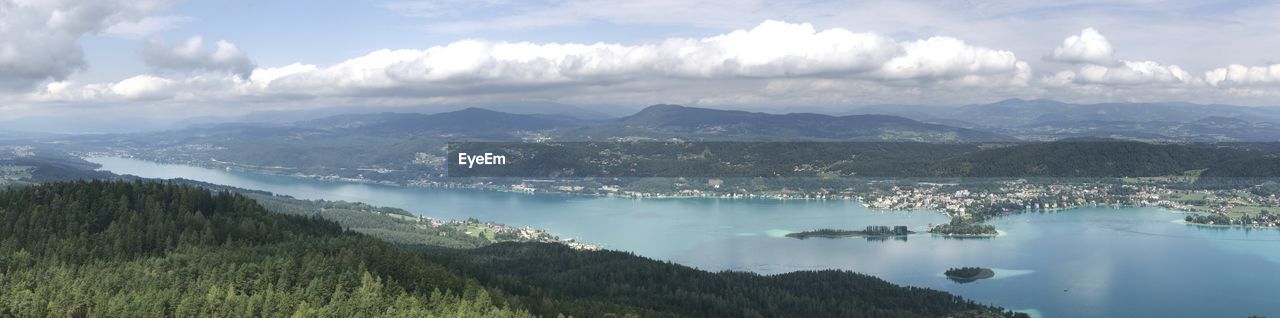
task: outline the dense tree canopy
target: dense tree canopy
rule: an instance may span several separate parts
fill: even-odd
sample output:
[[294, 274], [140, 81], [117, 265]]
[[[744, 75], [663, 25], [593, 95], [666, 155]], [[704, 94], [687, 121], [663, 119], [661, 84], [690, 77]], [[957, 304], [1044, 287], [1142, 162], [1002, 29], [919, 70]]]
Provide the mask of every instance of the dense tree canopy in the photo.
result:
[[586, 317], [619, 316], [917, 317], [922, 316], [981, 317], [1014, 316], [940, 291], [900, 287], [869, 276], [839, 271], [800, 272], [769, 276], [734, 272], [712, 273], [614, 251], [589, 252], [572, 250], [560, 244], [502, 243], [476, 249], [454, 249], [420, 245], [398, 246], [358, 233], [344, 230], [337, 223], [317, 217], [271, 213], [246, 196], [229, 192], [212, 192], [200, 187], [162, 183], [92, 181], [38, 185], [0, 191], [0, 316], [142, 317], [165, 316], [297, 316], [508, 317], [573, 315]]

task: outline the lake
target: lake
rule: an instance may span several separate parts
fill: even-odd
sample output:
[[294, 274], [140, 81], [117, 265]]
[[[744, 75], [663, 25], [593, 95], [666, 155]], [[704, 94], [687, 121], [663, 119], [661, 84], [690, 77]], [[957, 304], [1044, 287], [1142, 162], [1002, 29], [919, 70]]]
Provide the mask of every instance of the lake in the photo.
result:
[[[92, 158], [103, 170], [151, 178], [182, 178], [283, 194], [305, 199], [346, 200], [402, 208], [421, 215], [450, 219], [469, 218], [547, 229], [557, 235], [709, 270], [735, 270], [771, 273], [820, 269], [843, 269], [873, 275], [898, 284], [931, 288], [1045, 317], [1242, 317], [1253, 315], [1280, 317], [1280, 230], [1203, 227], [1178, 223], [1183, 214], [1155, 208], [1081, 208], [1051, 213], [1030, 213], [1000, 218], [992, 223], [1006, 235], [988, 239], [952, 239], [919, 234], [900, 240], [870, 240], [862, 238], [798, 240], [781, 236], [788, 232], [821, 228], [860, 229], [868, 225], [906, 225], [919, 232], [948, 218], [932, 211], [876, 211], [851, 201], [740, 199], [635, 199], [527, 194], [455, 189], [431, 189], [323, 181], [154, 163], [125, 158]], [[942, 271], [963, 265], [995, 268], [997, 277], [961, 285], [943, 277]]]

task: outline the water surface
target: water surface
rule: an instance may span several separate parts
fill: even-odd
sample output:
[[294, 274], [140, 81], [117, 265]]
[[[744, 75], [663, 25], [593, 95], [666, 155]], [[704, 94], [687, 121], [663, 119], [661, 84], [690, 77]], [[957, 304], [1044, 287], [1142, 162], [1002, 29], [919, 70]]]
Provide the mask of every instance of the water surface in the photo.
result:
[[[982, 302], [1029, 311], [1045, 317], [1242, 317], [1254, 314], [1280, 317], [1280, 230], [1215, 228], [1186, 225], [1176, 222], [1183, 214], [1152, 208], [1083, 208], [1053, 213], [1031, 213], [1001, 218], [992, 223], [1007, 235], [988, 239], [951, 239], [921, 234], [902, 240], [871, 240], [859, 238], [797, 240], [780, 236], [788, 232], [821, 228], [861, 229], [867, 225], [907, 225], [920, 232], [930, 224], [947, 222], [941, 214], [927, 211], [875, 211], [851, 201], [770, 200], [766, 199], [635, 199], [525, 194], [453, 189], [432, 189], [322, 181], [153, 163], [123, 158], [93, 158], [104, 170], [153, 178], [183, 178], [283, 194], [305, 199], [349, 200], [402, 208], [418, 214], [450, 219], [473, 218], [548, 229], [554, 233], [646, 256], [710, 270], [740, 270], [769, 273], [819, 269], [845, 269], [876, 276], [895, 283], [949, 291]], [[976, 266], [995, 268], [997, 277], [965, 284], [949, 281], [941, 273], [949, 267]]]

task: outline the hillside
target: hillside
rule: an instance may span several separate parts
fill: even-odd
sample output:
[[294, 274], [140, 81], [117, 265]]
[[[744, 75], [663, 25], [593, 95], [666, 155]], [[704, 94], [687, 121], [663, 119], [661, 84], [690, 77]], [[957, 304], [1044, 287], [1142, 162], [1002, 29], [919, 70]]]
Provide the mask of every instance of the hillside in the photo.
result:
[[[600, 139], [637, 136], [638, 132], [647, 131], [656, 136], [679, 135], [687, 139], [778, 140], [815, 140], [902, 141], [959, 142], [970, 141], [1008, 141], [1013, 139], [998, 134], [934, 124], [928, 124], [901, 117], [881, 115], [862, 115], [836, 116], [807, 113], [774, 114], [689, 107], [674, 105], [653, 105], [633, 115], [622, 118], [615, 123], [575, 132], [570, 139]], [[618, 134], [629, 130], [628, 134]]]
[[1273, 107], [1252, 107], [1229, 105], [1211, 105], [1173, 102], [1163, 103], [1113, 103], [1079, 104], [1043, 99], [1030, 100], [1010, 99], [992, 103], [957, 106], [882, 105], [855, 107], [846, 114], [881, 114], [901, 116], [920, 121], [994, 132], [1032, 140], [1052, 140], [1066, 138], [1091, 136], [1162, 141], [1280, 141], [1280, 109]]
[[507, 113], [478, 108], [467, 108], [462, 110], [433, 114], [407, 113], [390, 113], [339, 115], [298, 123], [300, 127], [323, 129], [344, 134], [360, 134], [391, 137], [407, 137], [433, 135], [449, 135], [463, 137], [496, 138], [508, 137], [517, 132], [531, 132], [579, 126], [585, 124], [580, 120], [560, 115], [536, 115]]
[[1195, 141], [1202, 142], [1225, 141], [1280, 141], [1280, 124], [1269, 122], [1251, 122], [1238, 118], [1218, 117], [1214, 116], [1187, 122], [1149, 121], [1117, 121], [1095, 120], [1070, 122], [1053, 121], [999, 130], [1006, 133], [1020, 136], [1032, 140], [1049, 140], [1079, 137], [1100, 137], [1163, 141]]
[[899, 287], [869, 276], [845, 272], [802, 272], [767, 276], [738, 273], [712, 273], [617, 252], [580, 252], [559, 245], [503, 243], [470, 251], [418, 246], [419, 251], [402, 249], [361, 234], [343, 231], [336, 223], [318, 218], [273, 214], [246, 197], [228, 192], [213, 193], [198, 187], [159, 183], [96, 181], [35, 185], [0, 192], [0, 316], [325, 316], [486, 317], [642, 315], [648, 317], [836, 316], [851, 317], [907, 317], [930, 316], [973, 317], [1015, 316], [938, 291]]
[[457, 149], [490, 149], [510, 156], [511, 164], [473, 169], [451, 165], [450, 176], [459, 177], [760, 177], [1002, 177], [1008, 178], [1057, 177], [1113, 178], [1183, 175], [1192, 171], [1201, 171], [1206, 176], [1241, 177], [1279, 177], [1275, 143], [1218, 143], [1162, 144], [1099, 138], [1074, 138], [1050, 142], [986, 143], [845, 142], [612, 142], [520, 143], [455, 143]]
[[951, 158], [937, 163], [936, 174], [946, 176], [991, 177], [1122, 177], [1180, 175], [1189, 170], [1208, 169], [1228, 169], [1235, 165], [1231, 161], [1260, 156], [1260, 154], [1206, 145], [1166, 145], [1103, 139], [1071, 139], [1052, 142], [1026, 144], [984, 150]]

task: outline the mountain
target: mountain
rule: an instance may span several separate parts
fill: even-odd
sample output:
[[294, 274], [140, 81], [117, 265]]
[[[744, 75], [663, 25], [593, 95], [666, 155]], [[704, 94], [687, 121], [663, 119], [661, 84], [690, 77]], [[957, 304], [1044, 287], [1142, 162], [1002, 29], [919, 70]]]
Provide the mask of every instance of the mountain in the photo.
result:
[[632, 113], [634, 109], [610, 105], [593, 105], [583, 106], [569, 105], [550, 102], [497, 102], [493, 103], [435, 104], [412, 106], [387, 107], [367, 106], [336, 106], [304, 109], [259, 111], [238, 115], [208, 116], [191, 117], [176, 122], [171, 126], [178, 127], [226, 123], [266, 123], [283, 124], [313, 120], [333, 116], [352, 114], [387, 112], [400, 113], [436, 114], [461, 110], [468, 108], [480, 108], [508, 113], [529, 115], [538, 114], [567, 116], [584, 120], [604, 120], [617, 118]]
[[775, 114], [689, 107], [674, 105], [654, 105], [610, 124], [594, 126], [574, 132], [576, 137], [594, 139], [640, 136], [645, 137], [675, 137], [697, 139], [768, 140], [881, 140], [947, 142], [981, 141], [1007, 141], [1013, 138], [993, 133], [921, 122], [897, 116], [879, 115], [860, 115], [838, 116], [808, 113]]
[[1018, 144], [981, 150], [941, 161], [936, 165], [935, 174], [943, 176], [993, 177], [1120, 177], [1181, 175], [1196, 170], [1236, 170], [1240, 160], [1266, 158], [1266, 153], [1212, 144], [1161, 144], [1094, 138], [1074, 138], [1051, 142]]
[[111, 133], [134, 133], [174, 128], [174, 126], [143, 117], [123, 115], [98, 114], [87, 116], [33, 116], [4, 121], [0, 121], [0, 131], [15, 133], [40, 134], [88, 134]]
[[1176, 102], [1154, 103], [1116, 103], [1076, 104], [1044, 99], [1029, 100], [1010, 99], [993, 103], [958, 106], [954, 107], [918, 105], [878, 105], [857, 107], [846, 114], [881, 114], [901, 116], [924, 122], [988, 131], [1017, 137], [1028, 140], [1050, 140], [1088, 136], [1135, 139], [1153, 141], [1280, 141], [1280, 107], [1252, 107], [1214, 104], [1210, 105]]
[[927, 122], [944, 123], [968, 127], [1009, 128], [1055, 122], [1119, 121], [1138, 122], [1149, 122], [1153, 121], [1187, 123], [1213, 117], [1237, 119], [1252, 122], [1280, 122], [1280, 107], [1254, 107], [1214, 104], [1210, 105], [1176, 102], [1152, 103], [1114, 103], [1076, 104], [1044, 99], [1029, 100], [1010, 99], [988, 104], [978, 104], [955, 107], [933, 106], [871, 106], [856, 108], [850, 113], [863, 114], [882, 114], [897, 115]]
[[299, 123], [301, 127], [330, 130], [339, 133], [349, 133], [393, 137], [407, 137], [427, 135], [445, 135], [483, 137], [504, 137], [520, 132], [532, 132], [586, 125], [584, 121], [567, 116], [557, 115], [532, 115], [507, 113], [478, 108], [468, 108], [461, 110], [436, 114], [400, 113], [390, 113], [343, 115], [327, 117]]
[[1148, 121], [1054, 121], [996, 130], [1003, 133], [1019, 136], [1029, 140], [1048, 140], [1077, 137], [1099, 137], [1162, 141], [1186, 142], [1191, 141], [1209, 142], [1216, 141], [1280, 141], [1280, 123], [1266, 122], [1252, 122], [1237, 118], [1214, 116], [1188, 122]]

